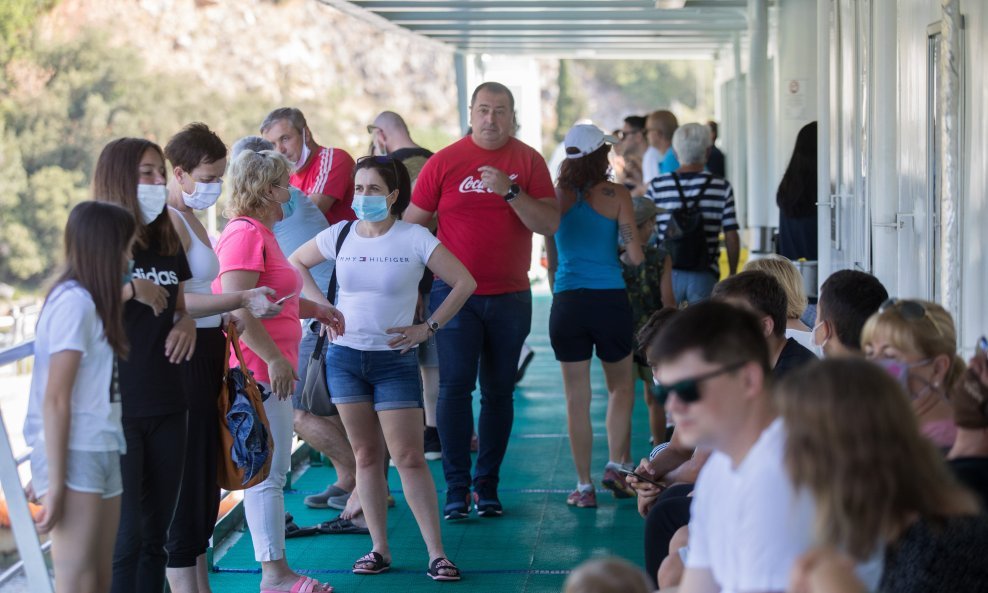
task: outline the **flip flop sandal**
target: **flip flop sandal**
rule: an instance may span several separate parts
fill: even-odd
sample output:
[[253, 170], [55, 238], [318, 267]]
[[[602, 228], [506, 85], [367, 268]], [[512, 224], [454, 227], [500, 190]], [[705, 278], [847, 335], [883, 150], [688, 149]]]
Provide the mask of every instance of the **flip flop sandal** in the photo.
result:
[[353, 565], [352, 574], [365, 575], [373, 575], [382, 573], [390, 569], [391, 564], [385, 562], [382, 556], [376, 552], [372, 551], [367, 554], [359, 558]]
[[293, 538], [313, 535], [319, 532], [319, 528], [315, 526], [307, 527], [300, 527], [292, 521], [287, 521], [285, 527], [285, 538]]
[[333, 593], [333, 587], [306, 576], [300, 576], [288, 592], [269, 590], [261, 590], [260, 593], [311, 593], [315, 592], [326, 593]]
[[461, 574], [458, 568], [447, 558], [443, 557], [439, 557], [431, 562], [428, 569], [427, 574], [432, 580], [439, 581], [459, 581], [461, 578]]
[[317, 526], [319, 533], [326, 534], [360, 534], [369, 535], [369, 528], [358, 526], [350, 520], [338, 517], [330, 521], [322, 522]]

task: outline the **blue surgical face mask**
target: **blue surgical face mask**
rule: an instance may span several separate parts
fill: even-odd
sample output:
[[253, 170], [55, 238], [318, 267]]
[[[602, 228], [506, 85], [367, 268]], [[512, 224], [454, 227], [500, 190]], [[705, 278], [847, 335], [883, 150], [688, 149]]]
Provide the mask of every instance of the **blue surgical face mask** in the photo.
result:
[[123, 274], [122, 281], [122, 285], [127, 285], [132, 280], [133, 276], [133, 272], [135, 265], [134, 259], [129, 259], [127, 269]]
[[290, 218], [296, 211], [300, 200], [309, 198], [300, 190], [292, 186], [289, 191], [290, 195], [290, 198], [288, 202], [282, 203], [283, 220]]
[[389, 215], [389, 209], [387, 203], [387, 196], [379, 195], [379, 196], [356, 194], [353, 199], [352, 208], [359, 220], [370, 222], [377, 222], [384, 221]]

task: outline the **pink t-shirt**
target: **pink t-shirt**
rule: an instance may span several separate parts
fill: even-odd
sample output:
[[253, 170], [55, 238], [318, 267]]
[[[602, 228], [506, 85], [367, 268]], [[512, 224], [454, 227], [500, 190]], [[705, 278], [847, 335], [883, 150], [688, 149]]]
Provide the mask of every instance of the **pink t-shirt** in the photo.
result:
[[[229, 222], [218, 240], [215, 249], [220, 265], [219, 275], [212, 285], [213, 293], [222, 293], [221, 277], [228, 271], [252, 271], [260, 273], [256, 286], [266, 286], [275, 290], [275, 299], [294, 293], [293, 297], [285, 301], [282, 310], [276, 317], [259, 320], [293, 368], [297, 367], [299, 342], [302, 334], [299, 313], [299, 296], [302, 286], [301, 275], [288, 261], [282, 252], [272, 231], [255, 219], [243, 216]], [[256, 380], [270, 384], [267, 363], [242, 342], [242, 350], [247, 368], [252, 371]], [[230, 366], [239, 366], [231, 347]]]
[[356, 216], [352, 208], [354, 189], [352, 177], [355, 160], [345, 151], [338, 148], [320, 147], [313, 152], [304, 166], [290, 177], [290, 184], [308, 195], [321, 194], [337, 199], [325, 214], [326, 218], [330, 225], [345, 220], [355, 220]]
[[469, 135], [437, 153], [426, 162], [416, 182], [412, 198], [413, 204], [429, 212], [438, 212], [438, 238], [465, 266], [477, 281], [476, 295], [493, 295], [528, 290], [530, 285], [527, 273], [531, 263], [532, 233], [500, 195], [483, 188], [479, 166], [491, 166], [504, 172], [530, 196], [537, 199], [555, 199], [555, 192], [546, 163], [539, 153], [513, 137], [501, 149], [489, 150], [477, 146]]

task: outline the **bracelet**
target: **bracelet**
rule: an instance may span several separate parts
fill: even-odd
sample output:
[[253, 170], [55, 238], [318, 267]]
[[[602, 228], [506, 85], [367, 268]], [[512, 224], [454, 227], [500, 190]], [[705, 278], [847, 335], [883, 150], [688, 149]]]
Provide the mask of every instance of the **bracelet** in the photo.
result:
[[130, 286], [132, 291], [132, 295], [129, 300], [135, 300], [136, 298], [136, 288], [134, 284], [132, 279], [128, 281], [129, 286]]

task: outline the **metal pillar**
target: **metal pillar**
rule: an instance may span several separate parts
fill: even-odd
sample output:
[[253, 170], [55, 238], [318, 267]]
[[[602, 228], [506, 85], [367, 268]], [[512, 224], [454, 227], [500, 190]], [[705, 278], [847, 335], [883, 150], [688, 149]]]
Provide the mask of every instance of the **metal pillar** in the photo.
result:
[[831, 247], [831, 221], [832, 211], [830, 159], [830, 125], [831, 113], [830, 94], [831, 90], [830, 53], [831, 0], [817, 0], [817, 60], [818, 150], [817, 154], [818, 170], [817, 176], [818, 184], [817, 196], [818, 212], [818, 280], [820, 284], [834, 271]]
[[[874, 2], [872, 6], [872, 66], [870, 70], [873, 81], [871, 85], [873, 96], [870, 102], [870, 163], [868, 175], [872, 249], [870, 268], [885, 287], [897, 287], [899, 240], [898, 233], [900, 225], [897, 213], [899, 205], [897, 142], [897, 111], [894, 107], [898, 103], [897, 67], [897, 38], [896, 5], [892, 2]], [[900, 257], [914, 257], [910, 254], [900, 253]]]
[[469, 125], [469, 94], [470, 92], [467, 71], [467, 55], [461, 52], [456, 52], [454, 56], [454, 61], [455, 75], [457, 87], [458, 108], [460, 118], [461, 136], [466, 135]]
[[941, 193], [940, 200], [941, 268], [940, 291], [942, 304], [956, 319], [960, 319], [961, 306], [960, 299], [961, 290], [960, 279], [961, 254], [959, 209], [961, 204], [960, 151], [961, 132], [959, 128], [960, 108], [960, 74], [959, 70], [961, 22], [958, 0], [941, 0], [943, 14], [941, 22], [940, 87], [937, 92], [941, 107], [942, 119], [940, 144], [941, 156], [940, 161]]
[[769, 190], [768, 173], [770, 164], [768, 160], [769, 132], [770, 81], [768, 70], [768, 13], [767, 0], [748, 0], [749, 36], [749, 59], [747, 79], [747, 145], [748, 165], [747, 192], [750, 250], [755, 253], [771, 252], [771, 203], [774, 192]]

